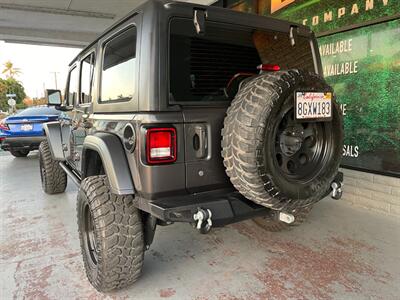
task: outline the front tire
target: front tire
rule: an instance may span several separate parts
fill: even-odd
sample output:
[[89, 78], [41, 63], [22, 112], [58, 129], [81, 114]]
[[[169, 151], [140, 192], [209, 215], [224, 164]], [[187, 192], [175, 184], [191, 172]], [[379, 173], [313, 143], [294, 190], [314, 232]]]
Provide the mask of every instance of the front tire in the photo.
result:
[[11, 149], [10, 152], [14, 157], [26, 157], [29, 153], [31, 151], [27, 150], [15, 150]]
[[134, 197], [130, 196], [122, 196], [111, 193], [106, 175], [88, 177], [83, 180], [78, 194], [77, 211], [80, 243], [86, 274], [91, 284], [100, 292], [105, 292], [131, 285], [138, 279], [141, 273], [144, 257], [144, 243], [143, 226], [140, 212], [133, 204]]
[[39, 147], [39, 159], [40, 171], [42, 186], [43, 191], [48, 194], [55, 194], [62, 193], [65, 191], [67, 184], [67, 175], [64, 171], [59, 164], [59, 162], [53, 159], [50, 150], [49, 146], [47, 141], [42, 141]]

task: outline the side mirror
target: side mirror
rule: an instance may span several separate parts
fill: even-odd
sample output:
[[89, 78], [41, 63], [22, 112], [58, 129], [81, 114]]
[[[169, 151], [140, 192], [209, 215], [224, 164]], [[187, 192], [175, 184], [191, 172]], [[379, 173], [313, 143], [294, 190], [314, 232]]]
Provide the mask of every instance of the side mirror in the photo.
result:
[[61, 92], [60, 90], [48, 89], [46, 91], [46, 99], [49, 106], [61, 106], [62, 102]]

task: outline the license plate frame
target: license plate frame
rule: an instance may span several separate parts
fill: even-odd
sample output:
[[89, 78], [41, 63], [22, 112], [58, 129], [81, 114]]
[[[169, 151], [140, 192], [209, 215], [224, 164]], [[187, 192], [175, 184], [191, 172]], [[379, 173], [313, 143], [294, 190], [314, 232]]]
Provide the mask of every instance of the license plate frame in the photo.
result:
[[333, 95], [332, 91], [324, 91], [302, 90], [297, 90], [294, 94], [294, 103], [295, 117], [296, 121], [301, 122], [327, 122], [332, 121]]
[[20, 130], [26, 132], [28, 131], [32, 131], [33, 129], [33, 125], [29, 123], [25, 123], [27, 124], [22, 124], [20, 128], [22, 129]]

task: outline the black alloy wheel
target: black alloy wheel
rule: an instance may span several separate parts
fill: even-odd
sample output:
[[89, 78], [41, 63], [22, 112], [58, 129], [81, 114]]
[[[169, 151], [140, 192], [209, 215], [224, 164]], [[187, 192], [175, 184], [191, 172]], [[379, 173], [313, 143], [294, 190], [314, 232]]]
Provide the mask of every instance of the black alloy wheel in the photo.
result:
[[91, 259], [90, 260], [90, 265], [93, 269], [97, 264], [98, 260], [98, 256], [97, 245], [95, 235], [93, 222], [93, 218], [89, 208], [89, 206], [86, 202], [86, 204], [84, 207], [84, 218], [83, 235], [82, 235], [84, 242], [84, 251], [86, 252], [86, 256]]
[[[293, 100], [289, 99], [286, 106], [282, 111], [275, 125], [273, 133], [275, 143], [271, 151], [276, 168], [285, 179], [289, 181], [297, 181], [305, 183], [313, 179], [332, 157], [332, 151], [329, 151], [329, 145], [332, 138], [331, 124], [327, 122], [301, 121], [296, 121], [294, 115]], [[265, 155], [269, 155], [268, 151], [265, 151]]]

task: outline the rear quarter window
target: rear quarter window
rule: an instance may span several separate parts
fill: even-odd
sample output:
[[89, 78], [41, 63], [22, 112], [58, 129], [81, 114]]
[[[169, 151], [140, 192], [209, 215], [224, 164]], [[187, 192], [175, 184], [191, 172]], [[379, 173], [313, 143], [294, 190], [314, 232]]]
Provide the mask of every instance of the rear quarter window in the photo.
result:
[[101, 78], [101, 102], [118, 101], [129, 100], [134, 97], [135, 91], [135, 76], [136, 54], [136, 27], [131, 27], [115, 37], [105, 44]]

